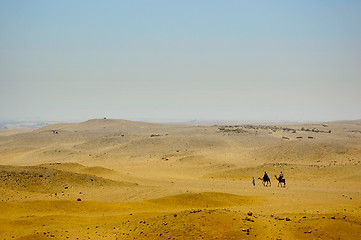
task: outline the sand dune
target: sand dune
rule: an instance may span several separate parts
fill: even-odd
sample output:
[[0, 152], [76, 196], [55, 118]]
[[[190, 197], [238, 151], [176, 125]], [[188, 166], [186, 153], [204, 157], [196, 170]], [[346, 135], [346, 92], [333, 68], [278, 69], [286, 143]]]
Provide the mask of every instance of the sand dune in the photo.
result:
[[124, 183], [89, 175], [63, 171], [41, 167], [32, 166], [24, 167], [0, 166], [0, 187], [4, 189], [8, 189], [20, 191], [24, 191], [48, 193], [58, 192], [65, 189], [66, 190], [70, 188], [82, 186], [86, 187], [97, 188], [107, 186], [115, 186], [119, 187], [124, 186], [130, 186], [132, 183]]
[[[277, 126], [265, 125], [197, 126], [167, 125], [108, 119], [95, 119], [80, 123], [51, 125], [28, 132], [9, 132], [0, 136], [0, 209], [3, 214], [0, 220], [0, 237], [4, 239], [156, 239], [249, 239], [357, 239], [361, 234], [361, 121], [332, 122], [320, 124], [287, 125]], [[264, 187], [257, 178], [262, 176], [266, 170], [271, 177], [272, 187]], [[286, 178], [286, 188], [278, 187], [275, 177], [282, 170]], [[252, 177], [256, 178], [256, 186], [252, 186]]]
[[104, 175], [109, 176], [107, 175], [117, 174], [117, 172], [113, 170], [106, 168], [98, 166], [91, 167], [87, 167], [77, 163], [50, 163], [46, 164], [41, 164], [40, 166], [42, 167], [55, 169], [65, 171], [71, 172], [80, 173], [91, 175], [95, 175], [97, 176]]

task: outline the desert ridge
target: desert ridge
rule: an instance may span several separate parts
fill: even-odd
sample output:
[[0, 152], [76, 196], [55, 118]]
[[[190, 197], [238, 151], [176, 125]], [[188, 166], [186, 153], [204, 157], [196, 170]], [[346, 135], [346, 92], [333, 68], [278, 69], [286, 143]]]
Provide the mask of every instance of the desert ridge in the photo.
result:
[[[113, 119], [94, 119], [80, 123], [56, 124], [29, 131], [0, 134], [0, 206], [3, 216], [0, 220], [0, 237], [4, 239], [229, 239], [356, 239], [361, 235], [361, 181], [361, 121], [332, 122], [316, 124], [282, 125], [223, 125], [201, 126], [156, 124]], [[270, 175], [271, 185], [264, 187], [260, 179], [265, 171]], [[283, 187], [279, 186], [277, 178], [282, 170], [287, 184]], [[251, 182], [255, 177], [255, 187]]]

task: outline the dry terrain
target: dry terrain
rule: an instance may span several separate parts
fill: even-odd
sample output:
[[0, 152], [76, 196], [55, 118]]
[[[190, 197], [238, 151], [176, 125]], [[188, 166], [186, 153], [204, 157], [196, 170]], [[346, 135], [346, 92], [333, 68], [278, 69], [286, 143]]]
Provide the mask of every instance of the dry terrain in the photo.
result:
[[[186, 126], [178, 125], [167, 125], [107, 119], [95, 119], [80, 123], [51, 125], [33, 130], [7, 130], [0, 133], [0, 239], [361, 239], [361, 121], [351, 121], [296, 125], [277, 125]], [[265, 187], [259, 179], [266, 170], [271, 178], [271, 186]], [[275, 176], [284, 171], [286, 187], [279, 186]], [[256, 178], [256, 185], [252, 186], [252, 177]]]

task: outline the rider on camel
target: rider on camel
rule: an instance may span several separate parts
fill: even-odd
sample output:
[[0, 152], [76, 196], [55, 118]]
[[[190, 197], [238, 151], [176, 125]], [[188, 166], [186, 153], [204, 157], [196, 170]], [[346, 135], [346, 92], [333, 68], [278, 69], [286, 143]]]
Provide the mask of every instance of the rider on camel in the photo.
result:
[[284, 175], [282, 171], [280, 173], [279, 179], [283, 179], [284, 177]]
[[266, 171], [265, 171], [263, 179], [265, 180], [269, 180], [270, 179]]

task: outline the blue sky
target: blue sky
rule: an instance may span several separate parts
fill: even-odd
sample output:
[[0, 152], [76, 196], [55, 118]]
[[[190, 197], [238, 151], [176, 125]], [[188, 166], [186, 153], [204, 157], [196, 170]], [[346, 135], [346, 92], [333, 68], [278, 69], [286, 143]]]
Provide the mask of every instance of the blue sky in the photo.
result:
[[76, 121], [103, 117], [136, 120], [179, 120], [198, 119], [202, 120], [323, 121], [361, 118], [361, 1], [38, 1], [0, 1], [0, 120], [43, 120]]

